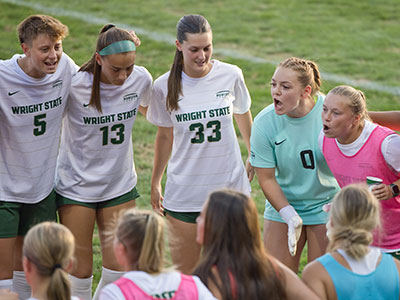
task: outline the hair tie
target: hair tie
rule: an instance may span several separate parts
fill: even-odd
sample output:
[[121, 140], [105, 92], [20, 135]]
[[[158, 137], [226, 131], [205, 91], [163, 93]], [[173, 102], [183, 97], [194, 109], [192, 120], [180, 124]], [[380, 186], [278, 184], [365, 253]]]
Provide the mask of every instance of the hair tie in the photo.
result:
[[52, 273], [54, 273], [56, 269], [61, 268], [63, 267], [59, 264], [55, 264], [52, 268]]

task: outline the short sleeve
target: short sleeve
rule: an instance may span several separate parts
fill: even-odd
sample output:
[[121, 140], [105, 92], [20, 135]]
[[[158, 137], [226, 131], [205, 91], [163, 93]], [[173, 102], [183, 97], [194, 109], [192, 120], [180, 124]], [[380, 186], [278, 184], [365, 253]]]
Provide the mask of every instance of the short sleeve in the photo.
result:
[[167, 110], [166, 105], [166, 94], [156, 81], [154, 85], [146, 117], [147, 117], [148, 121], [157, 126], [164, 127], [173, 127], [173, 124], [171, 120], [170, 114]]
[[151, 100], [152, 94], [152, 77], [150, 73], [146, 70], [145, 75], [146, 84], [145, 85], [142, 93], [140, 105], [147, 108]]
[[266, 132], [269, 128], [266, 126], [262, 126], [263, 124], [260, 119], [256, 119], [252, 127], [250, 142], [251, 149], [250, 162], [252, 166], [262, 168], [272, 168], [276, 167], [276, 161], [273, 147], [268, 136]]
[[250, 108], [251, 104], [251, 98], [249, 92], [245, 83], [244, 78], [242, 71], [238, 68], [238, 77], [235, 83], [234, 91], [235, 93], [235, 99], [233, 102], [233, 112], [237, 114], [243, 114], [247, 112]]

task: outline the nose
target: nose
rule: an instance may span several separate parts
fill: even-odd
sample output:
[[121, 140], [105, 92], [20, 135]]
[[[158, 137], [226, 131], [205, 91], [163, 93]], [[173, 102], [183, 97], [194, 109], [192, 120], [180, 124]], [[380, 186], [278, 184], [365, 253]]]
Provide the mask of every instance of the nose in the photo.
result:
[[281, 94], [281, 90], [279, 86], [280, 85], [274, 85], [276, 86], [271, 86], [271, 89], [272, 95], [279, 95]]
[[56, 58], [57, 56], [57, 54], [55, 53], [57, 53], [55, 49], [53, 48], [51, 48], [49, 52], [49, 58]]
[[118, 80], [123, 81], [125, 81], [126, 80], [128, 76], [128, 72], [124, 71], [121, 71], [118, 76]]
[[322, 114], [322, 119], [326, 121], [330, 121], [331, 116], [332, 115], [328, 112], [323, 111]]
[[203, 60], [205, 57], [205, 52], [202, 50], [200, 50], [199, 53], [199, 58]]

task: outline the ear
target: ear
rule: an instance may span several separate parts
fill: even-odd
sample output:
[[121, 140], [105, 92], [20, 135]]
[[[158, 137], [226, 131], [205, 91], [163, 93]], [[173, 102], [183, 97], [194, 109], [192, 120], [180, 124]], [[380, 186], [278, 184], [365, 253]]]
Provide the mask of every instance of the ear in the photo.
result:
[[23, 265], [23, 268], [26, 274], [27, 273], [29, 272], [30, 273], [32, 269], [32, 265], [30, 261], [27, 259], [28, 258], [24, 256], [22, 261]]
[[21, 47], [25, 55], [28, 57], [30, 56], [30, 48], [28, 44], [24, 43], [23, 44], [22, 42]]
[[175, 42], [176, 46], [179, 51], [182, 51], [182, 47], [181, 43], [177, 40]]
[[66, 268], [65, 267], [65, 271], [69, 273], [73, 270], [75, 261], [74, 259], [71, 259], [68, 264]]
[[119, 265], [123, 267], [124, 269], [129, 270], [129, 259], [128, 259], [125, 247], [121, 242], [115, 241], [113, 247], [115, 256], [117, 261]]
[[309, 85], [308, 85], [304, 88], [302, 96], [303, 100], [304, 99], [308, 98], [311, 94], [312, 90], [312, 87]]
[[102, 63], [101, 59], [102, 59], [100, 54], [97, 52], [96, 51], [95, 56], [96, 61], [101, 67]]
[[361, 118], [361, 114], [353, 116], [353, 125], [356, 126], [360, 123]]

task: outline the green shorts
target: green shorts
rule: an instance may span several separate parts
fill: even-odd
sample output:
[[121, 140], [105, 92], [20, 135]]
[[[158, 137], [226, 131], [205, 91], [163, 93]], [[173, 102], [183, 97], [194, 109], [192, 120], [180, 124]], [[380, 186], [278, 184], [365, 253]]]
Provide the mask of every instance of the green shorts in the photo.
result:
[[400, 251], [395, 251], [397, 252], [389, 252], [387, 253], [391, 255], [398, 260], [400, 260]]
[[137, 198], [140, 196], [135, 186], [131, 191], [119, 196], [112, 199], [99, 202], [89, 203], [75, 200], [65, 197], [61, 196], [60, 194], [56, 193], [56, 200], [57, 208], [58, 208], [64, 205], [76, 205], [83, 206], [94, 209], [95, 210], [119, 205], [128, 202]]
[[169, 215], [174, 218], [184, 222], [191, 223], [196, 223], [196, 220], [200, 213], [201, 212], [176, 212], [168, 210], [164, 208], [164, 215], [168, 214]]
[[53, 190], [46, 198], [39, 202], [34, 204], [0, 201], [0, 238], [12, 238], [18, 236], [24, 236], [32, 226], [45, 221], [56, 221], [56, 210], [55, 193]]

